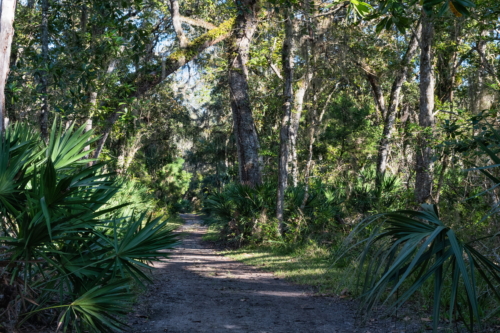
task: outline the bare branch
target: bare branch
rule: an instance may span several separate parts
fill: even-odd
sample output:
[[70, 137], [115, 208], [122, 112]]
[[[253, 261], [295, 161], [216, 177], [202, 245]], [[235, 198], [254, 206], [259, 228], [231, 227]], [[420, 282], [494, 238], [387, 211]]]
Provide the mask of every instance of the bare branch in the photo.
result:
[[343, 3], [338, 5], [330, 11], [325, 13], [319, 14], [312, 16], [313, 18], [330, 15], [333, 15], [337, 13], [344, 8], [347, 7], [348, 3], [349, 2], [345, 2]]
[[191, 18], [191, 17], [180, 16], [179, 19], [181, 21], [185, 23], [187, 23], [193, 26], [196, 26], [204, 28], [208, 30], [214, 29], [218, 27], [213, 24], [208, 22], [200, 19]]
[[[183, 66], [197, 57], [201, 52], [227, 38], [231, 34], [235, 22], [235, 18], [231, 18], [222, 23], [220, 26], [213, 29], [198, 37], [191, 42], [187, 44], [185, 48], [172, 53], [162, 63], [162, 67], [158, 73], [151, 73], [148, 75], [141, 75], [140, 80], [136, 82], [137, 90], [129, 96], [139, 98], [159, 84], [167, 77]], [[119, 106], [108, 118], [100, 139], [97, 143], [97, 147], [94, 154], [94, 158], [98, 158], [101, 152], [114, 124], [123, 112], [123, 106]]]
[[183, 30], [182, 27], [179, 10], [179, 5], [177, 0], [170, 0], [170, 10], [172, 17], [172, 23], [178, 39], [180, 44], [180, 48], [186, 48], [189, 43], [189, 41], [185, 35]]
[[270, 61], [270, 67], [278, 77], [282, 80], [283, 80], [283, 76], [281, 74], [279, 70], [276, 66], [275, 64]]

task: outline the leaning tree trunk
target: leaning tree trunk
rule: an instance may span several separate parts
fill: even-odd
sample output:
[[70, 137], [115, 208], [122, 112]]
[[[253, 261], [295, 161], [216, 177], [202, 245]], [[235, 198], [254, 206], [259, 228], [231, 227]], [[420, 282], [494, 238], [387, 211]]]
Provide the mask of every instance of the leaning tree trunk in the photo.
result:
[[421, 45], [420, 68], [420, 103], [419, 124], [421, 128], [421, 132], [418, 138], [418, 144], [416, 158], [416, 169], [415, 196], [417, 203], [425, 203], [431, 200], [433, 180], [433, 150], [430, 144], [431, 135], [430, 131], [434, 126], [434, 88], [435, 84], [432, 63], [432, 46], [434, 31], [432, 19], [425, 13], [423, 13], [422, 24], [422, 29], [420, 41]]
[[285, 37], [282, 50], [282, 56], [284, 76], [284, 101], [282, 109], [282, 116], [280, 134], [280, 145], [278, 169], [278, 184], [277, 197], [276, 216], [280, 223], [280, 230], [283, 234], [284, 227], [283, 223], [284, 203], [285, 192], [288, 185], [288, 169], [289, 147], [291, 120], [294, 95], [293, 85], [294, 73], [294, 59], [296, 50], [295, 27], [297, 24], [296, 20], [292, 17], [292, 10], [285, 10]]
[[41, 3], [42, 14], [41, 27], [41, 44], [42, 62], [43, 60], [42, 68], [44, 68], [41, 72], [41, 88], [42, 104], [39, 118], [41, 135], [43, 140], [46, 141], [48, 140], [48, 118], [49, 114], [48, 91], [48, 72], [44, 69], [48, 66], [49, 57], [48, 55], [49, 51], [48, 22], [49, 0], [42, 0]]
[[5, 128], [5, 88], [9, 70], [11, 50], [11, 46], [14, 33], [13, 25], [15, 16], [16, 0], [0, 0], [0, 135], [3, 135]]
[[382, 179], [385, 173], [387, 166], [387, 162], [391, 139], [396, 117], [397, 110], [399, 105], [402, 86], [406, 80], [411, 62], [417, 51], [418, 43], [418, 36], [421, 32], [421, 24], [419, 21], [416, 31], [412, 36], [405, 54], [403, 58], [399, 69], [396, 74], [396, 77], [393, 83], [390, 96], [389, 107], [386, 112], [386, 117], [384, 120], [384, 128], [378, 151], [377, 167], [378, 181]]
[[236, 19], [233, 32], [228, 42], [229, 46], [229, 82], [234, 129], [236, 139], [239, 168], [239, 174], [240, 182], [246, 184], [253, 186], [261, 183], [261, 175], [259, 159], [259, 143], [253, 117], [249, 94], [247, 62], [249, 58], [250, 45], [258, 23], [259, 2], [256, 0], [244, 0], [237, 3], [238, 11], [238, 15]]

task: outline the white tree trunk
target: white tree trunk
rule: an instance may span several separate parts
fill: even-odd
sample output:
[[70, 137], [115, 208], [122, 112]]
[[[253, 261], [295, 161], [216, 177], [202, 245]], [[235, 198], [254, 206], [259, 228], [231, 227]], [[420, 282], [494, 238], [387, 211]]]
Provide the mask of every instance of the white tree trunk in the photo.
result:
[[294, 188], [298, 185], [298, 168], [297, 145], [299, 127], [302, 114], [305, 95], [313, 78], [313, 71], [308, 68], [307, 71], [302, 78], [298, 81], [298, 88], [295, 94], [294, 99], [294, 105], [291, 119], [290, 136], [290, 153], [292, 172], [292, 178]]
[[5, 87], [9, 71], [11, 50], [11, 46], [14, 33], [13, 25], [15, 16], [16, 0], [0, 0], [0, 134], [3, 135], [5, 128], [4, 120], [6, 116], [5, 107]]

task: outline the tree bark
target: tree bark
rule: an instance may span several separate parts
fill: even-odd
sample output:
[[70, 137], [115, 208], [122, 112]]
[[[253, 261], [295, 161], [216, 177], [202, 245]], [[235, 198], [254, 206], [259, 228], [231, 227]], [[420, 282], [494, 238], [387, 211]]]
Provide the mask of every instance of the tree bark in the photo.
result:
[[430, 131], [434, 128], [434, 95], [435, 85], [432, 60], [432, 45], [434, 33], [434, 29], [432, 20], [424, 11], [422, 21], [422, 29], [420, 41], [421, 46], [420, 65], [420, 87], [419, 124], [422, 132], [419, 134], [416, 158], [415, 198], [418, 203], [429, 203], [431, 199], [433, 183], [433, 150], [430, 145], [430, 141], [432, 134]]
[[[97, 92], [91, 92], [90, 95], [90, 111], [87, 119], [86, 122], [85, 132], [90, 132], [93, 128], [93, 115], [95, 111], [97, 108]], [[90, 145], [88, 145], [84, 147], [84, 151], [90, 151]], [[84, 160], [90, 158], [90, 152], [89, 154], [84, 156]]]
[[313, 71], [309, 68], [307, 68], [307, 71], [299, 81], [298, 84], [298, 88], [294, 96], [294, 106], [291, 119], [290, 134], [290, 153], [292, 172], [292, 176], [293, 186], [297, 187], [298, 183], [298, 169], [297, 144], [300, 121], [302, 114], [305, 95], [310, 84], [313, 78]]
[[48, 74], [45, 69], [48, 65], [49, 60], [48, 49], [49, 42], [48, 31], [48, 22], [49, 0], [42, 0], [41, 3], [42, 16], [41, 25], [41, 44], [42, 62], [43, 60], [41, 75], [41, 90], [42, 104], [39, 117], [41, 134], [43, 140], [46, 141], [48, 140], [48, 119], [49, 113], [48, 90]]
[[475, 48], [478, 53], [480, 57], [480, 64], [477, 73], [476, 89], [474, 89], [473, 104], [473, 113], [477, 114], [486, 109], [489, 109], [493, 103], [495, 97], [488, 93], [488, 89], [487, 84], [489, 73], [493, 79], [494, 78], [496, 84], [500, 86], [500, 83], [493, 67], [489, 63], [486, 57], [486, 52], [487, 42], [486, 38], [489, 33], [488, 29], [481, 32], [481, 39], [477, 43]]
[[295, 18], [291, 17], [293, 14], [292, 10], [288, 9], [285, 12], [285, 37], [282, 50], [282, 56], [284, 79], [284, 99], [282, 109], [282, 116], [280, 134], [280, 145], [278, 169], [278, 188], [277, 195], [276, 216], [280, 223], [280, 231], [283, 235], [284, 227], [283, 221], [284, 213], [284, 201], [286, 188], [288, 187], [288, 172], [289, 146], [292, 111], [294, 95], [293, 85], [294, 73], [294, 61], [296, 49], [296, 39], [295, 35], [297, 23]]
[[366, 77], [372, 88], [372, 90], [377, 107], [382, 117], [382, 119], [386, 119], [387, 109], [385, 104], [385, 100], [382, 88], [381, 88], [377, 74], [373, 70], [373, 69], [366, 64], [362, 62], [362, 66], [365, 73]]
[[[299, 172], [297, 150], [297, 144], [299, 128], [303, 110], [304, 100], [307, 92], [315, 75], [315, 69], [317, 61], [317, 55], [316, 50], [318, 47], [318, 41], [323, 40], [325, 34], [335, 18], [333, 15], [319, 19], [315, 14], [311, 15], [311, 11], [315, 11], [318, 7], [311, 0], [305, 0], [302, 5], [305, 9], [305, 16], [306, 26], [308, 33], [299, 37], [299, 30], [295, 35], [296, 43], [304, 46], [305, 62], [306, 71], [297, 83], [297, 90], [294, 96], [294, 106], [291, 119], [290, 140], [290, 154], [292, 173], [291, 171], [294, 188], [298, 185], [298, 176]], [[330, 14], [335, 14], [343, 8], [344, 4], [340, 4]]]
[[5, 129], [5, 87], [9, 71], [11, 48], [14, 31], [13, 25], [15, 16], [16, 0], [0, 0], [0, 135], [3, 136]]
[[441, 47], [436, 55], [437, 59], [436, 63], [436, 71], [439, 75], [439, 78], [436, 83], [436, 96], [440, 102], [444, 104], [447, 102], [452, 103], [453, 101], [457, 70], [460, 65], [458, 57], [458, 52], [461, 40], [462, 23], [457, 20], [454, 25], [449, 27], [450, 40], [447, 45]]
[[402, 59], [400, 67], [396, 74], [391, 90], [390, 97], [389, 107], [386, 112], [386, 118], [384, 118], [384, 128], [378, 151], [377, 168], [378, 179], [381, 180], [385, 173], [387, 166], [387, 162], [391, 139], [397, 112], [400, 100], [400, 96], [402, 87], [407, 78], [410, 63], [416, 54], [418, 47], [418, 36], [421, 32], [421, 23], [419, 22], [416, 30], [413, 34], [408, 45], [406, 52]]
[[238, 12], [235, 23], [234, 30], [228, 43], [229, 63], [229, 82], [234, 129], [236, 140], [239, 165], [239, 175], [241, 183], [253, 186], [257, 185], [261, 183], [261, 175], [259, 159], [259, 142], [253, 118], [249, 95], [247, 62], [249, 57], [250, 45], [258, 24], [258, 20], [257, 15], [260, 9], [258, 0], [244, 0], [240, 2], [237, 2]]

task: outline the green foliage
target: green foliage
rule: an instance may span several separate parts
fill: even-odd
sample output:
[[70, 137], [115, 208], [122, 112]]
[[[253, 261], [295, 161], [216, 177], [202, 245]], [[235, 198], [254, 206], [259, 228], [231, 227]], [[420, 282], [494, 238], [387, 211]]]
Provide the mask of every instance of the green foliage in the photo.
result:
[[204, 202], [204, 211], [210, 218], [211, 223], [218, 225], [220, 229], [222, 239], [233, 245], [238, 246], [249, 242], [256, 243], [275, 241], [297, 243], [315, 235], [320, 235], [327, 231], [333, 231], [339, 228], [342, 215], [341, 205], [344, 199], [336, 188], [318, 183], [309, 188], [308, 197], [302, 210], [301, 207], [306, 193], [304, 185], [288, 188], [285, 197], [285, 217], [286, 231], [284, 239], [279, 233], [278, 227], [279, 223], [274, 217], [276, 206], [276, 186], [274, 182], [268, 182], [255, 187], [234, 183], [227, 185], [222, 192], [209, 195]]
[[192, 175], [183, 169], [185, 160], [181, 158], [177, 158], [171, 163], [167, 164], [157, 171], [155, 177], [155, 181], [151, 184], [157, 193], [157, 196], [171, 207], [175, 207], [174, 205], [181, 201], [183, 196], [189, 188]]
[[[491, 235], [480, 238], [482, 222], [498, 212], [498, 205], [496, 202], [487, 216], [478, 219], [467, 230], [474, 230], [474, 239], [463, 230], [467, 225], [460, 221], [451, 221], [445, 224], [439, 216], [436, 205], [423, 205], [420, 211], [405, 210], [378, 215], [359, 224], [350, 237], [355, 237], [367, 229], [373, 230], [371, 235], [356, 244], [366, 243], [358, 267], [365, 274], [362, 284], [362, 311], [368, 313], [383, 299], [393, 308], [398, 309], [418, 291], [427, 288], [427, 281], [432, 279], [434, 284], [433, 297], [433, 328], [436, 333], [440, 320], [442, 304], [448, 305], [447, 317], [451, 324], [454, 320], [462, 320], [467, 324], [467, 328], [472, 332], [476, 323], [480, 325], [486, 311], [482, 294], [484, 288], [488, 289], [488, 294], [492, 296], [487, 307], [491, 307], [491, 302], [500, 303], [500, 265], [479, 250], [479, 240], [484, 247], [485, 241], [497, 235]], [[474, 200], [484, 194], [494, 190], [500, 183], [500, 179], [496, 175], [500, 162], [498, 157], [500, 137], [498, 130], [486, 124], [482, 127], [483, 131], [472, 140], [476, 147], [478, 156], [484, 155], [491, 160], [494, 164], [473, 168], [466, 171], [478, 171], [486, 176], [494, 184], [492, 188], [473, 195], [467, 201]], [[485, 317], [491, 317], [497, 310], [493, 310]]]
[[[149, 187], [148, 184], [137, 179], [130, 179], [122, 176], [120, 177], [116, 177], [115, 181], [119, 188], [118, 192], [108, 201], [108, 205], [113, 206], [119, 206], [124, 204], [127, 206], [120, 210], [120, 214], [124, 216], [128, 216], [135, 212], [149, 211], [153, 213], [155, 217], [161, 215], [168, 215], [168, 211], [159, 199], [155, 195], [154, 190]], [[116, 212], [111, 212], [108, 216], [116, 215]]]
[[382, 176], [378, 176], [374, 167], [368, 168], [368, 167], [360, 170], [358, 174], [343, 180], [346, 187], [350, 189], [348, 199], [346, 202], [349, 211], [365, 214], [371, 212], [378, 211], [392, 207], [404, 196], [401, 181], [397, 176], [390, 175], [388, 172]]
[[[133, 296], [130, 290], [133, 286], [132, 281], [141, 284], [148, 279], [145, 269], [150, 269], [148, 263], [166, 256], [161, 250], [173, 246], [177, 240], [162, 218], [148, 218], [143, 210], [133, 212], [124, 209], [127, 204], [112, 205], [112, 199], [120, 189], [112, 174], [101, 174], [102, 163], [87, 167], [89, 160], [81, 159], [90, 152], [84, 149], [91, 143], [92, 132], [84, 132], [84, 127], [65, 129], [55, 121], [48, 146], [39, 142], [37, 133], [24, 124], [18, 123], [6, 129], [5, 140], [0, 142], [0, 210], [2, 214], [2, 259], [5, 264], [2, 274], [3, 288], [16, 288], [20, 292], [4, 299], [5, 315], [17, 319], [19, 309], [23, 309], [23, 321], [42, 312], [46, 322], [57, 319], [59, 330], [67, 331], [73, 328], [77, 331], [112, 332], [124, 326], [121, 318], [129, 309]], [[52, 316], [57, 313], [58, 318]]]
[[[364, 272], [362, 292], [362, 311], [369, 314], [375, 305], [384, 299], [388, 302], [398, 291], [402, 290], [391, 303], [391, 308], [398, 308], [403, 304], [430, 279], [434, 280], [433, 328], [436, 333], [440, 318], [440, 309], [443, 302], [444, 288], [450, 288], [446, 302], [449, 306], [448, 319], [468, 319], [468, 328], [473, 331], [475, 322], [480, 324], [482, 310], [479, 305], [478, 280], [482, 279], [493, 291], [496, 298], [500, 301], [500, 296], [496, 290], [500, 280], [500, 267], [476, 250], [473, 242], [466, 242], [458, 237], [456, 231], [444, 224], [439, 217], [435, 206], [423, 205], [421, 211], [399, 211], [392, 213], [386, 213], [367, 220], [358, 226], [353, 235], [372, 224], [377, 224], [370, 236], [357, 244], [366, 243], [360, 262], [360, 268]], [[452, 282], [447, 285], [447, 280]]]

